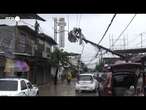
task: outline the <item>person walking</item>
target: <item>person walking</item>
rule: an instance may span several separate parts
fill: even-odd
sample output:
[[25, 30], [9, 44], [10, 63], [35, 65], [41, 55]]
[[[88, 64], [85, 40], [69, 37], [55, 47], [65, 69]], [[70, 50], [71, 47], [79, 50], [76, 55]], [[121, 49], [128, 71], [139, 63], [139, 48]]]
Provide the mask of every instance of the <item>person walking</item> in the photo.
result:
[[70, 84], [72, 77], [72, 75], [70, 71], [69, 71], [67, 75], [67, 80], [68, 84]]
[[62, 83], [63, 83], [65, 79], [65, 75], [63, 74], [62, 73], [61, 78]]

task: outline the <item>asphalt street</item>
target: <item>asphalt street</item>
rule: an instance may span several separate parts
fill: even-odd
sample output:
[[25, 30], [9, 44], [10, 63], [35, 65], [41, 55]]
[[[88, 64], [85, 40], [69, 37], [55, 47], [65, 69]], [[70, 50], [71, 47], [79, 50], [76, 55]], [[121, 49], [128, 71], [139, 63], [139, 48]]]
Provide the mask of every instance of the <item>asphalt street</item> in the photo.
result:
[[75, 80], [72, 80], [70, 84], [68, 84], [66, 80], [62, 82], [60, 81], [59, 80], [57, 85], [53, 85], [55, 84], [52, 82], [49, 83], [45, 85], [39, 87], [40, 93], [39, 91], [40, 95], [41, 96], [98, 96], [98, 91], [97, 93], [85, 91], [81, 92], [77, 94], [76, 92], [75, 94]]

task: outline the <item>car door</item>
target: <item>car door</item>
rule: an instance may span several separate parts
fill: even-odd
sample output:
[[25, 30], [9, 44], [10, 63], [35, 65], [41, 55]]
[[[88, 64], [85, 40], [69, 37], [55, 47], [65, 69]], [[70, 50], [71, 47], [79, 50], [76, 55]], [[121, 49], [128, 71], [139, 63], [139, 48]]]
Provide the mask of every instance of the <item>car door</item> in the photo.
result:
[[24, 80], [21, 80], [21, 93], [25, 94], [23, 95], [25, 96], [29, 96], [29, 92], [26, 84]]
[[34, 89], [31, 83], [29, 82], [26, 83], [28, 88], [29, 94], [29, 96], [35, 96], [36, 94]]

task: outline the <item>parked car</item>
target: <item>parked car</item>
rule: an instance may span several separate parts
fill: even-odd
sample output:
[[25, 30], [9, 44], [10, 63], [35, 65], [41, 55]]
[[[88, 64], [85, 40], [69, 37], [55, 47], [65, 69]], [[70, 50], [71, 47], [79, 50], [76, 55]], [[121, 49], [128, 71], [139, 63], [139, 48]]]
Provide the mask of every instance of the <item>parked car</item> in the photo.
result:
[[26, 79], [20, 78], [1, 78], [0, 81], [0, 96], [35, 96], [39, 95], [39, 91], [38, 87], [35, 87], [35, 86], [31, 84], [31, 82]]
[[80, 74], [78, 77], [78, 79], [75, 86], [75, 89], [77, 93], [83, 91], [91, 91], [98, 92], [99, 85], [98, 81], [94, 78], [94, 74], [91, 74], [87, 73], [85, 74]]

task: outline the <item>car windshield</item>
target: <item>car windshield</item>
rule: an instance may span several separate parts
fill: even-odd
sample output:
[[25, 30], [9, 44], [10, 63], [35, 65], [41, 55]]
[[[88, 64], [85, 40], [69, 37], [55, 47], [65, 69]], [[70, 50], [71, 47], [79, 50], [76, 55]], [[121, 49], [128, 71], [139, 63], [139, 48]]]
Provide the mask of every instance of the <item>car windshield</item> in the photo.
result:
[[92, 77], [89, 75], [80, 75], [79, 80], [82, 81], [88, 81], [92, 80]]
[[0, 80], [0, 91], [16, 91], [18, 87], [18, 82], [16, 81], [2, 80]]

